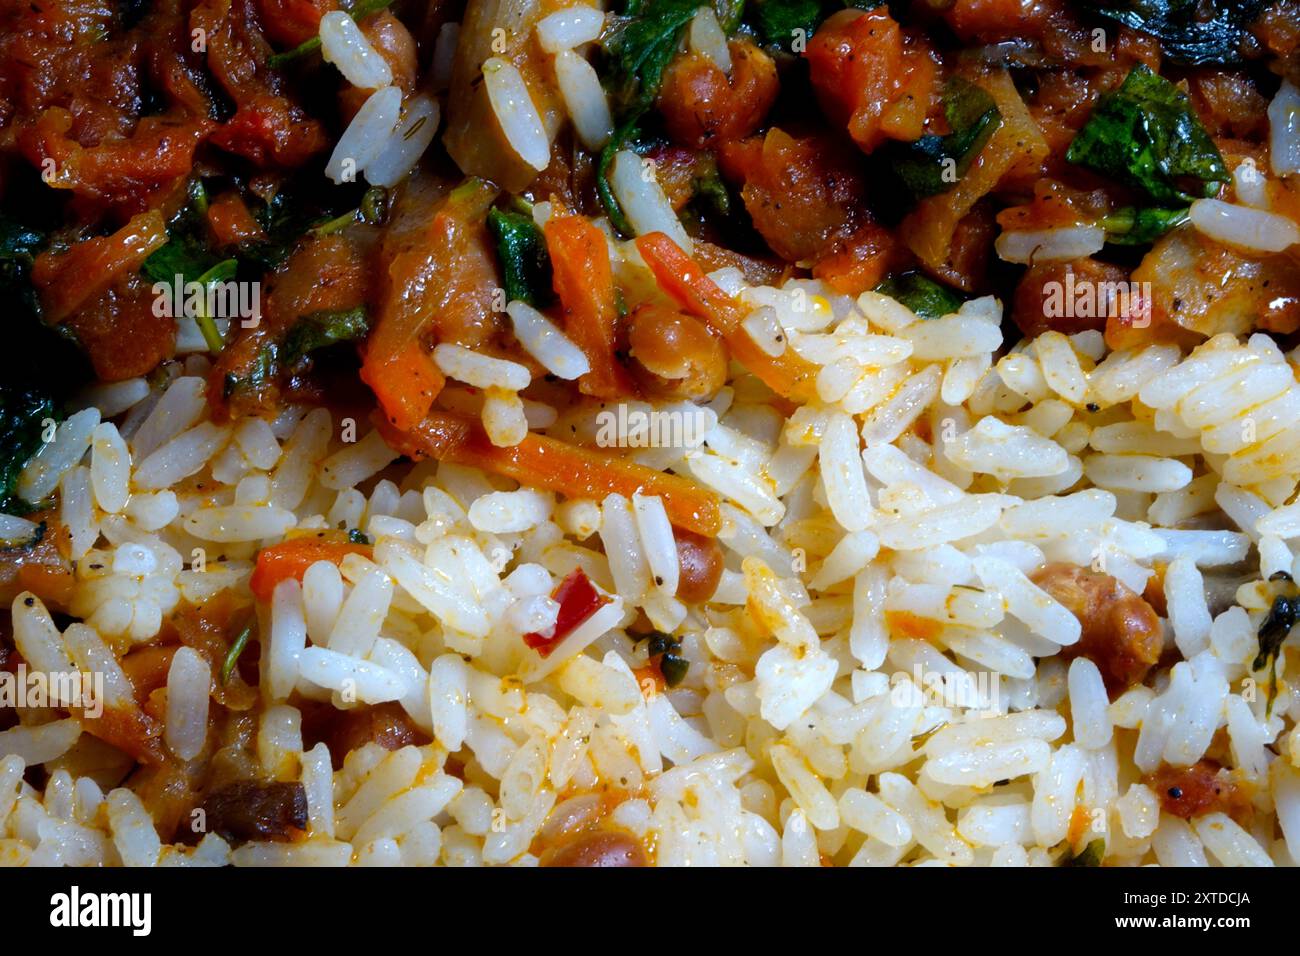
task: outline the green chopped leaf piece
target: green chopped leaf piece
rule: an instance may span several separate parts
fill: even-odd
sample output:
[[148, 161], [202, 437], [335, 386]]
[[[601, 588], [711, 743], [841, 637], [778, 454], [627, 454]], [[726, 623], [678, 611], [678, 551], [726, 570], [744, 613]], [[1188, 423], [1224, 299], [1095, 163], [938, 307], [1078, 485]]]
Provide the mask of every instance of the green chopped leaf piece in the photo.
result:
[[1185, 93], [1141, 64], [1133, 69], [1118, 90], [1103, 95], [1068, 149], [1066, 159], [1145, 193], [1156, 205], [1185, 206], [1197, 198], [1213, 196], [1230, 176], [1220, 153], [1195, 114]]
[[1068, 867], [1100, 867], [1104, 858], [1106, 849], [1106, 843], [1104, 838], [1099, 838], [1092, 841], [1078, 854], [1065, 860], [1062, 865]]
[[55, 418], [55, 405], [51, 396], [42, 389], [0, 382], [0, 512], [24, 515], [31, 507], [15, 494], [14, 490], [22, 470], [41, 447], [45, 421]]
[[964, 300], [955, 292], [918, 272], [914, 272], [884, 280], [873, 290], [897, 300], [922, 318], [929, 319], [937, 318], [957, 312]]
[[1106, 242], [1118, 245], [1140, 245], [1149, 244], [1188, 220], [1188, 208], [1140, 207], [1124, 207], [1103, 218], [1100, 222], [1106, 232]]
[[535, 307], [541, 307], [549, 303], [553, 297], [552, 280], [552, 267], [543, 234], [530, 215], [494, 208], [487, 215], [487, 225], [495, 244], [498, 259], [502, 268], [507, 301], [519, 300]]
[[297, 321], [280, 345], [278, 357], [284, 367], [291, 368], [310, 352], [343, 342], [355, 341], [364, 337], [369, 329], [368, 313], [363, 305], [346, 310], [326, 310], [308, 314]]
[[894, 171], [917, 200], [950, 190], [965, 173], [1001, 123], [1001, 114], [990, 94], [978, 86], [959, 77], [948, 80], [944, 95], [944, 111], [951, 132], [943, 136], [928, 134], [911, 143], [899, 143], [888, 147], [887, 155]]
[[1183, 65], [1232, 64], [1244, 61], [1243, 48], [1247, 28], [1264, 8], [1264, 0], [1102, 0], [1090, 0], [1089, 5], [1103, 16], [1156, 37], [1166, 58]]

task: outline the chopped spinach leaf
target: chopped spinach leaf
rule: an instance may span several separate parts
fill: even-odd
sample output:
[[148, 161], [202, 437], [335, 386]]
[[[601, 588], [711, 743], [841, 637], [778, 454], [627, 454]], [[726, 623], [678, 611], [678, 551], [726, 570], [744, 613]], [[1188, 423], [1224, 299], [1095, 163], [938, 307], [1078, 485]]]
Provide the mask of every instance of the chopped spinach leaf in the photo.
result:
[[823, 21], [834, 13], [848, 8], [871, 9], [879, 5], [878, 0], [751, 0], [750, 20], [760, 39], [766, 44], [788, 51], [794, 50], [796, 38], [800, 38], [805, 42], [812, 36]]
[[530, 215], [494, 208], [487, 215], [487, 225], [495, 243], [497, 255], [502, 267], [507, 301], [519, 300], [537, 308], [548, 304], [552, 296], [552, 267], [542, 232]]
[[632, 230], [608, 182], [608, 171], [615, 155], [638, 137], [641, 120], [653, 104], [662, 84], [664, 73], [676, 53], [686, 29], [699, 6], [698, 0], [629, 0], [624, 15], [612, 18], [612, 26], [602, 39], [604, 84], [614, 108], [616, 129], [598, 158], [596, 173], [597, 192], [614, 228], [624, 235], [632, 235]]
[[732, 34], [739, 26], [743, 17], [746, 4], [745, 0], [713, 0], [713, 9], [720, 25], [725, 33]]
[[664, 72], [676, 53], [682, 35], [699, 6], [699, 0], [646, 0], [636, 6], [638, 12], [633, 15], [615, 18], [603, 41], [606, 69], [605, 84], [620, 117], [643, 112], [651, 106], [660, 89]]
[[1267, 668], [1269, 681], [1266, 715], [1270, 715], [1272, 705], [1276, 695], [1277, 671], [1276, 662], [1282, 644], [1300, 621], [1300, 596], [1289, 576], [1283, 571], [1269, 580], [1284, 584], [1284, 591], [1276, 596], [1257, 632], [1258, 644], [1258, 653], [1252, 664], [1252, 671], [1258, 671]]
[[1197, 198], [1214, 196], [1219, 184], [1231, 178], [1220, 153], [1195, 114], [1185, 93], [1141, 64], [1133, 69], [1118, 90], [1103, 95], [1067, 151], [1067, 159], [1143, 192], [1156, 204], [1183, 207]]
[[248, 373], [241, 377], [229, 374], [222, 385], [224, 394], [227, 399], [237, 391], [246, 389], [255, 393], [271, 382], [279, 373], [293, 371], [310, 353], [333, 345], [357, 340], [365, 336], [369, 329], [369, 317], [364, 305], [345, 310], [324, 310], [308, 314], [297, 320], [281, 340], [264, 344], [258, 351]]
[[943, 136], [928, 134], [913, 142], [892, 144], [888, 150], [888, 157], [895, 173], [915, 198], [919, 199], [944, 192], [952, 188], [965, 173], [1001, 123], [1001, 114], [992, 97], [982, 88], [959, 77], [953, 77], [946, 85], [943, 101], [945, 116], [951, 132]]
[[[6, 347], [0, 354], [0, 381], [15, 389], [19, 383], [41, 382], [43, 391], [62, 397], [93, 376], [90, 365], [70, 329], [65, 325], [49, 325], [42, 321], [40, 300], [30, 280], [31, 271], [35, 258], [48, 244], [47, 232], [5, 215], [0, 215], [0, 300], [8, 307], [5, 319]], [[41, 374], [50, 369], [58, 369], [58, 375]]]
[[327, 310], [308, 314], [297, 321], [281, 344], [278, 353], [278, 358], [285, 368], [291, 368], [311, 352], [343, 342], [355, 341], [365, 336], [369, 328], [369, 319], [364, 305], [347, 310]]
[[207, 193], [202, 181], [196, 177], [188, 186], [188, 201], [167, 226], [168, 241], [149, 256], [142, 265], [142, 272], [153, 282], [173, 283], [180, 275], [182, 284], [196, 280], [222, 262], [221, 258], [209, 248], [206, 232]]
[[1188, 220], [1188, 208], [1140, 207], [1124, 207], [1103, 218], [1100, 223], [1106, 231], [1106, 242], [1118, 245], [1142, 245], [1151, 243], [1169, 231]]
[[1164, 56], [1174, 62], [1186, 65], [1231, 64], [1242, 62], [1246, 29], [1262, 10], [1264, 0], [1100, 0], [1091, 0], [1090, 5], [1103, 16], [1154, 36], [1160, 43]]
[[764, 42], [789, 51], [799, 30], [805, 40], [812, 36], [820, 22], [828, 15], [827, 5], [820, 0], [753, 0], [753, 22]]
[[714, 154], [705, 152], [698, 155], [692, 180], [693, 192], [691, 203], [705, 211], [711, 212], [720, 217], [725, 218], [730, 215], [733, 206], [732, 197], [726, 183], [720, 174]]
[[884, 280], [873, 290], [897, 300], [922, 318], [937, 318], [957, 312], [964, 300], [956, 293], [918, 272], [914, 272]]
[[1104, 838], [1099, 838], [1090, 842], [1079, 854], [1065, 859], [1061, 865], [1068, 867], [1100, 867], [1105, 855], [1106, 843]]
[[41, 447], [44, 422], [55, 417], [54, 399], [46, 392], [35, 387], [24, 387], [0, 382], [0, 512], [25, 515], [30, 509], [29, 505], [14, 494], [15, 485], [25, 465]]
[[354, 223], [360, 223], [372, 225], [381, 225], [386, 221], [388, 209], [388, 191], [383, 187], [371, 186], [365, 192], [358, 207], [331, 218], [311, 229], [312, 234], [318, 236], [333, 234]]

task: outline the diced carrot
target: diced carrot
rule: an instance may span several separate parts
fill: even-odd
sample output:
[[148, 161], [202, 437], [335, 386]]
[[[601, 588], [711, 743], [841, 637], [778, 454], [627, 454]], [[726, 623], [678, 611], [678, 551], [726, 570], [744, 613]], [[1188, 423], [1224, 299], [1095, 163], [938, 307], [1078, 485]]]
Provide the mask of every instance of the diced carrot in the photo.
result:
[[588, 358], [592, 370], [578, 380], [582, 393], [602, 398], [615, 398], [636, 394], [630, 376], [617, 357], [617, 311], [613, 278], [605, 235], [585, 217], [577, 214], [551, 217], [544, 226], [544, 234], [553, 269], [553, 285], [563, 307], [565, 330]]
[[166, 684], [171, 663], [180, 645], [153, 645], [135, 649], [121, 659], [120, 663], [133, 687], [137, 703], [145, 700], [152, 691]]
[[517, 445], [502, 447], [492, 445], [477, 420], [437, 409], [415, 428], [401, 433], [379, 420], [380, 429], [391, 448], [413, 459], [429, 457], [478, 468], [571, 497], [602, 499], [611, 492], [630, 497], [634, 493], [661, 496], [672, 524], [705, 536], [716, 536], [722, 524], [717, 495], [686, 478], [657, 471], [633, 462], [531, 432]]
[[393, 426], [401, 430], [408, 430], [420, 422], [428, 412], [445, 383], [445, 378], [419, 341], [410, 341], [403, 350], [387, 361], [373, 361], [369, 352], [360, 370], [360, 378], [372, 389], [383, 411]]
[[249, 582], [250, 590], [260, 600], [269, 602], [277, 584], [290, 578], [300, 581], [308, 568], [317, 561], [329, 561], [337, 564], [350, 554], [359, 554], [368, 557], [373, 553], [370, 546], [315, 535], [289, 539], [259, 552], [255, 568]]
[[815, 398], [816, 368], [788, 348], [779, 356], [772, 356], [759, 347], [741, 325], [747, 315], [744, 307], [707, 277], [697, 263], [664, 233], [654, 232], [638, 238], [636, 244], [643, 258], [654, 273], [662, 289], [690, 314], [702, 319], [726, 342], [734, 358], [782, 397], [802, 402]]
[[260, 225], [251, 213], [238, 193], [231, 191], [219, 196], [210, 203], [208, 210], [208, 223], [219, 246], [227, 246], [250, 240], [262, 238], [264, 233]]
[[124, 706], [105, 707], [100, 715], [93, 718], [82, 712], [83, 730], [144, 763], [158, 764], [167, 761], [167, 754], [162, 741], [163, 724], [133, 702], [129, 702]]

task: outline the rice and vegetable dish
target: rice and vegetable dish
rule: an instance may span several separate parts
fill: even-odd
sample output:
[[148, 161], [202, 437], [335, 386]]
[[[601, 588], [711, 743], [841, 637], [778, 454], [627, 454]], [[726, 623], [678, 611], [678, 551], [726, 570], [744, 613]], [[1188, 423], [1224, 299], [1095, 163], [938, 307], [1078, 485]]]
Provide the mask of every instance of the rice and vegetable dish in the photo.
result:
[[1272, 866], [1300, 862], [1300, 656], [1291, 635], [1300, 617], [1300, 2], [921, 0], [858, 7], [828, 0], [353, 0], [8, 0], [0, 13], [0, 278], [6, 310], [0, 409], [0, 860], [12, 865], [1073, 866]]

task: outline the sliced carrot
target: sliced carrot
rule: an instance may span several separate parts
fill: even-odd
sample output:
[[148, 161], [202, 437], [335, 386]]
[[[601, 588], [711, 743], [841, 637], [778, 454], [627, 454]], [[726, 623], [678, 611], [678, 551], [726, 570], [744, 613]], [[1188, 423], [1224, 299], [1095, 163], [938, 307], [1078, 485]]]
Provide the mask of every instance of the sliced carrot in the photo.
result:
[[368, 557], [373, 553], [370, 545], [356, 544], [327, 537], [308, 536], [290, 539], [259, 552], [255, 568], [249, 582], [250, 589], [259, 600], [269, 601], [278, 583], [291, 578], [300, 581], [308, 568], [317, 561], [329, 561], [337, 564], [350, 554], [359, 554]]
[[419, 341], [411, 341], [398, 353], [386, 361], [375, 361], [368, 352], [360, 371], [360, 378], [372, 389], [385, 415], [397, 429], [406, 430], [418, 424], [428, 412], [445, 383], [445, 378]]
[[437, 409], [414, 429], [399, 433], [380, 421], [379, 425], [391, 448], [413, 459], [431, 457], [504, 475], [527, 485], [544, 488], [571, 497], [602, 499], [610, 493], [660, 495], [672, 524], [701, 535], [716, 536], [722, 524], [717, 495], [687, 479], [658, 471], [632, 462], [531, 432], [517, 446], [494, 447], [476, 420]]
[[588, 358], [592, 370], [578, 380], [582, 393], [603, 398], [614, 398], [636, 394], [628, 372], [617, 359], [617, 312], [614, 283], [605, 235], [585, 217], [577, 214], [551, 217], [544, 226], [544, 234], [553, 268], [553, 285], [563, 307], [565, 330]]
[[780, 356], [773, 356], [762, 350], [741, 325], [747, 314], [743, 306], [706, 276], [698, 264], [664, 233], [654, 232], [638, 238], [635, 243], [643, 258], [654, 274], [662, 289], [689, 313], [704, 320], [726, 343], [735, 359], [781, 396], [801, 402], [815, 398], [816, 367], [787, 348]]

